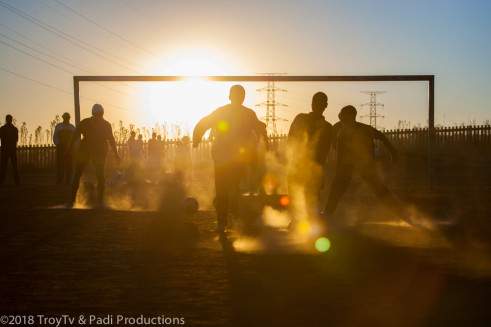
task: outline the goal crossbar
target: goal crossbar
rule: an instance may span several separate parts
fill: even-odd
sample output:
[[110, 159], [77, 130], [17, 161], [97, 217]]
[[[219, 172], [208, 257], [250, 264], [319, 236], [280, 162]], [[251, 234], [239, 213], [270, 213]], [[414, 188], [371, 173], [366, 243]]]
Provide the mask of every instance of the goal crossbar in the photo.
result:
[[80, 121], [80, 82], [170, 82], [183, 81], [198, 78], [210, 81], [223, 82], [384, 82], [419, 81], [428, 83], [428, 188], [433, 190], [434, 170], [433, 166], [435, 143], [434, 110], [434, 75], [385, 75], [363, 76], [296, 76], [274, 75], [256, 75], [252, 76], [73, 76], [74, 86], [75, 122], [77, 126]]

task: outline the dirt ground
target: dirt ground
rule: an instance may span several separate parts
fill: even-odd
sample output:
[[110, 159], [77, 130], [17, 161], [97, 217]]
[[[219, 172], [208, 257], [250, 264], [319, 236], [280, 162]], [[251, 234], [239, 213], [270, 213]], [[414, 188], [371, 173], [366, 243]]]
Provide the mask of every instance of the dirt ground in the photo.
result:
[[[486, 162], [455, 161], [450, 165], [439, 161], [435, 190], [428, 192], [424, 169], [397, 179], [400, 171], [389, 172], [386, 177], [392, 190], [412, 211], [416, 218], [440, 222], [438, 230], [421, 230], [394, 219], [360, 181], [354, 180], [336, 215], [343, 227], [328, 233], [331, 249], [321, 254], [310, 241], [301, 242], [283, 228], [266, 224], [252, 224], [247, 228], [237, 228], [220, 238], [213, 230], [215, 215], [210, 204], [202, 200], [199, 213], [188, 217], [169, 209], [160, 211], [131, 208], [119, 209], [113, 204], [107, 209], [67, 209], [59, 206], [66, 200], [69, 188], [52, 183], [53, 177], [45, 174], [23, 175], [23, 186], [5, 185], [0, 187], [1, 223], [0, 316], [36, 316], [35, 325], [42, 325], [37, 315], [49, 317], [85, 317], [112, 318], [112, 325], [116, 325], [116, 316], [181, 318], [165, 325], [212, 326], [487, 326], [491, 321], [491, 243], [490, 198], [491, 192], [490, 165]], [[242, 204], [250, 208], [257, 204], [257, 198], [244, 196]], [[200, 185], [184, 191], [199, 198]]]

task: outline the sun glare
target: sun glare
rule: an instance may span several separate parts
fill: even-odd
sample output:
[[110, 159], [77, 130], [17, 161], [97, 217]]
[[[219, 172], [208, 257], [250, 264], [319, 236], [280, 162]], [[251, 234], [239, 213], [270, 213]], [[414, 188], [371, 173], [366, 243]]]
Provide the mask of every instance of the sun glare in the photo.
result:
[[165, 123], [179, 125], [184, 133], [191, 131], [197, 121], [221, 105], [228, 103], [228, 90], [233, 83], [207, 81], [203, 76], [230, 75], [227, 64], [222, 61], [217, 57], [213, 57], [210, 53], [195, 51], [176, 55], [163, 62], [157, 63], [151, 75], [172, 76], [190, 76], [190, 78], [179, 82], [152, 82], [143, 84], [140, 88], [142, 101], [138, 105], [145, 116], [144, 120], [152, 127], [157, 122], [161, 124]]

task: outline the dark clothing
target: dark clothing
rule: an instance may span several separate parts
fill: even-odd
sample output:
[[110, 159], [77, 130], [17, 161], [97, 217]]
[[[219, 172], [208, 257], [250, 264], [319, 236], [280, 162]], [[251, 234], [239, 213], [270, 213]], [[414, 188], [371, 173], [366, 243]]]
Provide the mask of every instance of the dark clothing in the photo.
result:
[[2, 145], [1, 153], [1, 157], [0, 180], [0, 186], [4, 183], [6, 175], [8, 165], [8, 161], [10, 160], [15, 183], [20, 185], [20, 180], [17, 163], [17, 152], [16, 148], [4, 148]]
[[209, 115], [200, 120], [196, 126], [193, 133], [193, 142], [199, 143], [205, 132], [211, 128], [215, 128], [213, 145], [212, 146], [212, 156], [214, 160], [221, 162], [234, 162], [249, 163], [255, 151], [256, 145], [251, 137], [251, 132], [256, 132], [256, 135], [261, 135], [264, 139], [266, 135], [265, 124], [259, 121], [254, 111], [244, 106], [230, 104], [219, 108], [214, 111]]
[[358, 170], [363, 169], [363, 167], [371, 165], [375, 163], [375, 152], [374, 139], [377, 139], [383, 142], [394, 155], [395, 151], [386, 138], [384, 134], [369, 125], [357, 122], [355, 122], [353, 126], [345, 127], [340, 130], [338, 134], [337, 153], [337, 167], [341, 166], [352, 166]]
[[78, 126], [70, 142], [70, 148], [79, 137], [83, 135], [76, 158], [76, 166], [72, 186], [71, 202], [75, 202], [81, 176], [86, 164], [92, 162], [96, 169], [96, 174], [98, 182], [98, 201], [102, 202], [104, 191], [104, 168], [108, 147], [108, 143], [116, 154], [116, 145], [111, 126], [106, 120], [92, 117], [82, 120]]
[[0, 186], [5, 180], [5, 178], [9, 160], [10, 160], [15, 183], [20, 185], [20, 181], [17, 164], [17, 153], [18, 129], [14, 125], [10, 123], [6, 123], [4, 126], [0, 127], [1, 153], [0, 181]]
[[288, 187], [293, 207], [298, 208], [300, 207], [298, 195], [303, 193], [307, 210], [317, 212], [320, 191], [323, 186], [323, 168], [329, 152], [332, 141], [332, 125], [325, 120], [324, 116], [312, 112], [307, 114], [303, 113], [296, 116], [291, 125], [288, 135], [288, 144], [293, 152], [288, 177]]
[[[98, 195], [97, 199], [100, 204], [103, 200], [104, 191], [105, 187], [104, 170], [105, 161], [101, 162], [94, 163], [96, 171], [96, 177], [98, 182], [97, 186], [98, 190]], [[71, 200], [73, 203], [76, 201], [76, 197], [80, 182], [80, 180], [87, 162], [81, 162], [77, 161], [75, 168], [75, 171], [72, 184], [72, 189]]]
[[73, 161], [73, 156], [71, 151], [67, 151], [67, 147], [60, 146], [56, 146], [56, 159], [57, 157], [56, 166], [56, 180], [58, 184], [62, 184], [64, 180], [67, 185], [71, 183], [72, 179]]
[[73, 136], [76, 140], [81, 135], [83, 135], [78, 152], [77, 162], [82, 161], [86, 163], [91, 160], [98, 162], [103, 162], [107, 156], [108, 146], [108, 141], [114, 149], [116, 146], [110, 123], [103, 119], [97, 120], [92, 117], [82, 120], [77, 127]]
[[55, 130], [53, 136], [53, 141], [56, 146], [57, 164], [56, 175], [56, 179], [57, 183], [63, 183], [64, 178], [67, 185], [71, 182], [73, 160], [73, 156], [71, 151], [68, 151], [70, 140], [75, 131], [75, 127], [71, 124], [60, 123], [56, 125]]
[[12, 149], [17, 147], [18, 137], [18, 130], [14, 125], [10, 123], [7, 123], [1, 127], [0, 128], [0, 136], [1, 144], [2, 148], [5, 148]]
[[332, 142], [332, 125], [325, 120], [324, 116], [311, 112], [307, 114], [303, 113], [297, 115], [291, 124], [288, 136], [288, 145], [293, 149], [292, 164], [295, 167], [309, 161], [317, 163], [322, 166], [324, 165]]
[[384, 184], [376, 168], [374, 152], [375, 150], [374, 139], [378, 139], [384, 143], [394, 157], [397, 153], [383, 133], [368, 125], [356, 122], [353, 125], [347, 126], [341, 129], [338, 134], [337, 147], [337, 158], [336, 171], [327, 202], [325, 210], [326, 215], [329, 216], [333, 214], [340, 200], [344, 194], [352, 178], [355, 174], [360, 176], [379, 199], [401, 218], [404, 213], [404, 211], [397, 201]]
[[266, 125], [259, 121], [254, 111], [242, 105], [231, 104], [218, 108], [209, 115], [200, 120], [193, 131], [193, 144], [196, 146], [201, 140], [205, 132], [209, 129], [214, 129], [214, 138], [212, 148], [212, 156], [214, 160], [215, 172], [216, 204], [218, 224], [226, 225], [229, 211], [235, 211], [237, 207], [240, 183], [241, 178], [246, 166], [250, 163], [254, 156], [256, 149], [256, 144], [251, 136], [253, 132], [262, 136], [266, 141]]

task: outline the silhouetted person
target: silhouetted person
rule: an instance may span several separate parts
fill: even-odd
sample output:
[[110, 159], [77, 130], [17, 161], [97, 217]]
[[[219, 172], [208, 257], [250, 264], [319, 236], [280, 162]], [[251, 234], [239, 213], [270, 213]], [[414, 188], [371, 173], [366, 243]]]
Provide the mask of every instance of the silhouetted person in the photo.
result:
[[190, 184], [192, 177], [192, 159], [190, 145], [190, 140], [189, 136], [184, 136], [181, 141], [176, 144], [176, 151], [173, 164], [174, 168], [174, 172], [180, 179], [180, 180], [186, 184]]
[[135, 180], [139, 170], [140, 162], [142, 155], [142, 149], [139, 144], [137, 139], [136, 138], [136, 132], [132, 131], [128, 140], [127, 143], [128, 148], [129, 152], [129, 170], [128, 174], [130, 179]]
[[150, 169], [154, 169], [158, 167], [159, 166], [160, 154], [159, 155], [160, 150], [157, 138], [157, 135], [154, 131], [152, 134], [152, 138], [148, 140], [148, 164]]
[[242, 105], [245, 97], [245, 89], [240, 85], [233, 85], [230, 90], [229, 98], [231, 103], [217, 109], [199, 121], [193, 132], [193, 147], [197, 147], [201, 141], [204, 134], [208, 129], [215, 129], [212, 151], [212, 156], [214, 161], [215, 175], [217, 221], [216, 231], [222, 232], [227, 224], [229, 211], [235, 211], [238, 205], [238, 193], [241, 177], [245, 167], [250, 162], [255, 144], [251, 144], [251, 134], [254, 130], [257, 135], [261, 135], [266, 139], [266, 125], [259, 121], [254, 111]]
[[331, 124], [325, 120], [323, 113], [327, 107], [328, 103], [328, 98], [326, 94], [321, 91], [313, 95], [311, 107], [313, 112], [298, 114], [293, 121], [289, 130], [287, 143], [292, 150], [292, 159], [290, 165], [288, 178], [289, 194], [292, 199], [292, 204], [295, 209], [299, 211], [299, 193], [304, 195], [307, 214], [318, 214], [319, 208], [319, 194], [324, 183], [323, 170], [332, 141], [333, 128]]
[[355, 174], [361, 177], [368, 186], [375, 194], [386, 205], [397, 215], [401, 218], [408, 220], [403, 209], [384, 184], [376, 168], [375, 155], [374, 139], [380, 140], [387, 148], [390, 152], [393, 160], [397, 159], [397, 154], [395, 149], [390, 143], [383, 133], [368, 125], [356, 121], [357, 110], [352, 106], [347, 106], [342, 108], [339, 114], [339, 118], [343, 125], [339, 131], [337, 137], [337, 155], [336, 170], [328, 198], [324, 214], [327, 218], [333, 215], [337, 206], [352, 178]]
[[62, 116], [63, 122], [57, 124], [54, 131], [53, 138], [53, 142], [56, 147], [57, 166], [56, 177], [56, 182], [59, 184], [63, 183], [64, 178], [66, 184], [70, 184], [72, 175], [73, 156], [72, 151], [68, 151], [68, 147], [72, 136], [75, 131], [75, 126], [70, 123], [70, 117], [69, 113], [65, 112]]
[[4, 183], [9, 160], [11, 164], [15, 184], [19, 185], [20, 181], [17, 164], [17, 152], [18, 130], [12, 123], [13, 118], [10, 114], [6, 116], [6, 123], [0, 129], [1, 151], [0, 186]]
[[103, 206], [105, 180], [104, 179], [104, 169], [108, 148], [108, 143], [114, 153], [117, 163], [121, 160], [118, 154], [115, 141], [112, 130], [111, 124], [103, 119], [104, 109], [100, 104], [95, 104], [92, 108], [92, 117], [82, 120], [76, 129], [70, 141], [69, 150], [77, 140], [83, 135], [76, 158], [76, 167], [72, 185], [71, 204], [75, 203], [77, 193], [79, 186], [81, 176], [86, 165], [91, 162], [95, 166], [98, 185], [98, 205]]

